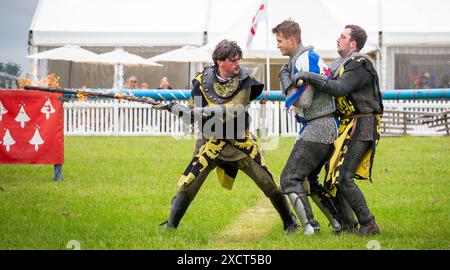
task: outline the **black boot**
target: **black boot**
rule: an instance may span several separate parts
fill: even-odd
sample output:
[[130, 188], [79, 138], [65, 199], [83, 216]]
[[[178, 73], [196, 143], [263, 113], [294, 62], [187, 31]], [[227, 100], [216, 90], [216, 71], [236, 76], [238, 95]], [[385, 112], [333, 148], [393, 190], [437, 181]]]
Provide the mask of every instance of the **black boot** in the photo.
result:
[[184, 215], [189, 206], [191, 202], [191, 200], [185, 195], [187, 194], [179, 193], [173, 198], [172, 205], [172, 206], [170, 214], [169, 219], [167, 222], [166, 229], [172, 228], [176, 229], [178, 226], [180, 221]]
[[376, 222], [374, 216], [369, 222], [365, 224], [361, 224], [360, 228], [359, 229], [359, 236], [364, 237], [371, 235], [375, 235], [380, 234], [380, 230]]
[[284, 194], [278, 192], [273, 194], [270, 198], [270, 200], [272, 204], [279, 214], [282, 220], [283, 224], [283, 229], [288, 233], [292, 233], [296, 231], [298, 226], [295, 217], [289, 208], [288, 202]]

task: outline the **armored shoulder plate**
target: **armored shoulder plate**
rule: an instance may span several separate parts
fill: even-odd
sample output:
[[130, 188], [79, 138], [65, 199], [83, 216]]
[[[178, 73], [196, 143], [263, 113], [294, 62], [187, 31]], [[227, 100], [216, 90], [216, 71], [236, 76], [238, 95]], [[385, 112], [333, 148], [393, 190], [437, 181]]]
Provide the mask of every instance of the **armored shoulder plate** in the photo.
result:
[[360, 54], [358, 54], [356, 55], [351, 57], [345, 61], [344, 65], [343, 65], [346, 71], [348, 71], [356, 69], [362, 66], [365, 66], [367, 62], [370, 62], [370, 60], [366, 57]]

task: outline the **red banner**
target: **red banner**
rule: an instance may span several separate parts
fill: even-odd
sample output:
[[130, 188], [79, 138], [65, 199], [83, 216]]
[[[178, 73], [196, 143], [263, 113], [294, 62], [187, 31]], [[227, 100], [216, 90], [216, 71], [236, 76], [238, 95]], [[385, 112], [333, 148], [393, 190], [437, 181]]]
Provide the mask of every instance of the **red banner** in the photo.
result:
[[62, 102], [59, 98], [62, 94], [23, 90], [4, 90], [0, 89], [0, 163], [27, 164], [63, 164], [64, 156], [63, 106]]

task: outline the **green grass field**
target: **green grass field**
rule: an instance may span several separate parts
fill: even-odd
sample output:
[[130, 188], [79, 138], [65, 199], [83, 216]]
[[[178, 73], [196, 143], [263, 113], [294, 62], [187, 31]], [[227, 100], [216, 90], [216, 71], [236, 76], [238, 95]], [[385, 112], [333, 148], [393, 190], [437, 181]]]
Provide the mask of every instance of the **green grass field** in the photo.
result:
[[[192, 155], [194, 141], [177, 139], [170, 137], [65, 137], [65, 149], [64, 180], [59, 183], [52, 180], [53, 165], [0, 165], [0, 249], [65, 249], [69, 240], [77, 240], [83, 249], [298, 249], [365, 249], [369, 240], [379, 240], [382, 249], [450, 249], [450, 194], [450, 137], [409, 137], [395, 138], [383, 137], [377, 150], [373, 175], [374, 183], [358, 182], [380, 226], [382, 235], [364, 239], [353, 235], [333, 235], [324, 217], [314, 205], [315, 215], [323, 227], [320, 234], [308, 238], [301, 233], [286, 235], [282, 229], [281, 221], [272, 208], [267, 208], [268, 200], [249, 178], [240, 173], [232, 191], [224, 190], [219, 184], [214, 173], [210, 175], [186, 214], [177, 231], [166, 232], [158, 225], [168, 218], [171, 200], [177, 190], [176, 183]], [[278, 148], [267, 152], [268, 164], [277, 181], [290, 152], [294, 138], [282, 138]]]

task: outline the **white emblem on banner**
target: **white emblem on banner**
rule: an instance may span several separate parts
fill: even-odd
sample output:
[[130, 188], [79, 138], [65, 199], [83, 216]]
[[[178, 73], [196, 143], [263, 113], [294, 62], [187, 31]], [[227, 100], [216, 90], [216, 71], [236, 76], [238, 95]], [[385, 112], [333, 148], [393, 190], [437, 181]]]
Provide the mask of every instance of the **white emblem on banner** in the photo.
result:
[[15, 121], [20, 122], [21, 127], [24, 128], [25, 124], [26, 121], [27, 123], [30, 119], [28, 115], [26, 113], [24, 108], [24, 104], [22, 104], [19, 112], [15, 119]]
[[38, 151], [39, 145], [43, 144], [44, 142], [44, 141], [41, 136], [39, 132], [39, 128], [37, 125], [35, 128], [35, 132], [32, 138], [29, 142], [31, 144], [35, 146], [35, 150]]
[[2, 121], [2, 119], [3, 115], [7, 113], [8, 112], [3, 105], [1, 101], [0, 102], [0, 121]]
[[10, 146], [15, 144], [16, 142], [12, 137], [8, 129], [6, 129], [6, 131], [4, 135], [2, 145], [4, 145], [6, 147], [6, 151], [9, 152], [10, 150]]
[[52, 105], [49, 98], [47, 98], [47, 100], [41, 109], [41, 113], [44, 113], [46, 117], [47, 121], [49, 119], [50, 115], [51, 114], [55, 112], [56, 111]]

